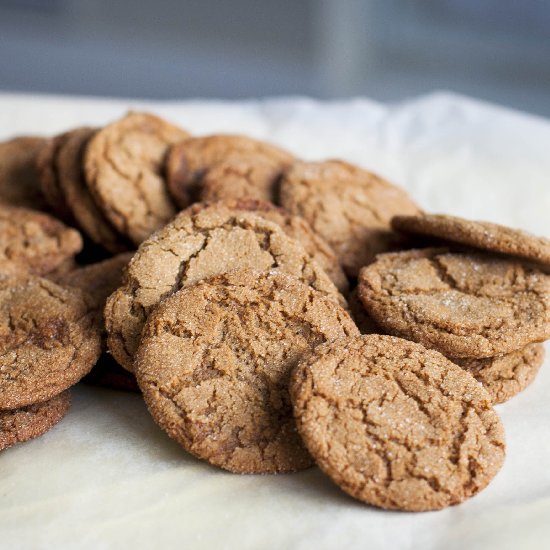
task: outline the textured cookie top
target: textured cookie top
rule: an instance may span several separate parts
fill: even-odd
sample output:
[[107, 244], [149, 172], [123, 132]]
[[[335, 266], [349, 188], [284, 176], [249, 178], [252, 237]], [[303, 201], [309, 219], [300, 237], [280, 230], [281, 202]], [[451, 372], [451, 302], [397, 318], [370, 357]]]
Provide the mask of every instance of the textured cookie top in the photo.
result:
[[145, 327], [136, 362], [136, 375], [148, 406], [157, 423], [173, 438], [194, 455], [233, 472], [258, 473], [293, 471], [310, 466], [311, 460], [296, 432], [287, 388], [290, 371], [305, 353], [321, 343], [359, 333], [346, 312], [327, 297], [285, 274], [242, 271], [217, 276], [180, 291], [163, 302], [151, 315]]
[[47, 205], [40, 189], [39, 180], [36, 164], [39, 153], [49, 141], [38, 137], [20, 137], [0, 143], [0, 202], [15, 206], [44, 210]]
[[76, 383], [91, 369], [100, 353], [100, 336], [83, 296], [78, 291], [64, 289], [48, 280], [31, 277], [0, 278], [0, 409], [13, 409], [49, 399]]
[[390, 227], [390, 219], [397, 214], [419, 214], [419, 209], [404, 191], [375, 175], [343, 161], [331, 160], [323, 162], [297, 162], [283, 175], [280, 186], [280, 204], [292, 213], [302, 216], [334, 249], [348, 275], [355, 277], [361, 267], [370, 263], [377, 253], [388, 251], [401, 243], [400, 238]]
[[85, 157], [85, 173], [87, 182], [96, 202], [106, 217], [120, 233], [131, 239], [135, 244], [139, 244], [173, 217], [176, 211], [167, 191], [163, 173], [164, 160], [169, 146], [188, 137], [186, 132], [153, 115], [142, 113], [131, 113], [121, 119], [107, 126], [95, 134], [87, 146]]
[[503, 403], [524, 390], [535, 378], [544, 360], [545, 351], [543, 344], [530, 344], [521, 350], [495, 357], [480, 359], [469, 359], [451, 358], [451, 360], [474, 376], [482, 384], [489, 394], [494, 404]]
[[522, 230], [511, 228], [490, 222], [466, 220], [462, 218], [445, 215], [423, 214], [419, 216], [397, 216], [392, 219], [392, 225], [395, 229], [403, 232], [435, 237], [493, 252], [512, 255], [543, 264], [550, 268], [550, 240], [543, 237], [538, 237]]
[[80, 128], [69, 133], [65, 142], [58, 152], [57, 160], [59, 185], [67, 205], [79, 227], [95, 242], [113, 253], [120, 252], [132, 247], [113, 227], [96, 204], [88, 188], [84, 174], [84, 156], [85, 148], [96, 130], [92, 128]]
[[0, 411], [0, 450], [4, 449], [39, 436], [45, 433], [62, 419], [66, 414], [70, 407], [70, 393], [68, 390], [48, 401], [13, 410]]
[[298, 429], [306, 446], [320, 467], [345, 491], [356, 498], [382, 508], [415, 511], [434, 510], [459, 503], [483, 489], [501, 468], [505, 453], [504, 433], [501, 421], [492, 408], [489, 395], [474, 378], [441, 355], [412, 342], [388, 336], [367, 335], [320, 346], [296, 368], [291, 377], [290, 390]]
[[39, 275], [47, 274], [60, 266], [82, 249], [82, 238], [76, 230], [69, 228], [58, 220], [46, 214], [32, 210], [4, 205], [0, 205], [0, 262], [11, 262], [23, 271]]
[[530, 343], [542, 341], [550, 337], [550, 276], [516, 262], [485, 254], [449, 253], [444, 249], [427, 249], [378, 256], [376, 262], [360, 271], [358, 295], [374, 320], [388, 332], [406, 337], [440, 351], [450, 357], [488, 357], [511, 352], [524, 347]]
[[311, 227], [303, 218], [294, 215], [268, 201], [248, 198], [249, 199], [230, 199], [213, 203], [197, 203], [193, 205], [194, 209], [204, 208], [215, 209], [225, 209], [232, 214], [251, 212], [280, 226], [287, 235], [301, 243], [305, 250], [326, 272], [340, 292], [347, 293], [349, 286], [348, 281], [333, 250], [324, 239], [315, 233]]
[[268, 143], [243, 136], [221, 134], [204, 137], [192, 138], [171, 148], [167, 161], [167, 178], [170, 191], [180, 208], [184, 208], [197, 200], [215, 200], [247, 197], [272, 201], [275, 197], [275, 186], [282, 171], [292, 163], [294, 158], [290, 153]]
[[251, 213], [234, 214], [222, 209], [204, 209], [200, 206], [189, 208], [178, 215], [173, 221], [142, 244], [130, 263], [124, 277], [124, 285], [108, 299], [105, 314], [109, 348], [121, 365], [132, 371], [132, 359], [138, 345], [142, 328], [149, 313], [160, 301], [179, 289], [216, 274], [247, 268], [259, 271], [279, 270], [295, 276], [303, 282], [333, 297], [335, 301], [345, 302], [327, 275], [297, 241], [289, 238], [280, 227]]

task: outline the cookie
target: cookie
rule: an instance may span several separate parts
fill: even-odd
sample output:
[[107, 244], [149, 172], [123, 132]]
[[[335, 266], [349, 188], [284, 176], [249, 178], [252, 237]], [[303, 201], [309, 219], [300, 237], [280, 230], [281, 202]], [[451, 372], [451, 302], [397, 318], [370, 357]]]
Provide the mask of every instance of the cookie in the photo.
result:
[[[231, 199], [214, 203], [202, 203], [204, 208], [226, 208], [231, 213], [242, 212], [240, 213], [251, 212], [280, 226], [288, 236], [300, 242], [306, 251], [324, 270], [341, 293], [345, 295], [349, 288], [348, 280], [342, 269], [334, 252], [325, 240], [314, 232], [307, 222], [301, 217], [292, 215], [270, 202], [261, 200], [247, 198], [249, 199]], [[199, 203], [195, 203], [194, 208], [200, 208]]]
[[282, 172], [293, 162], [294, 158], [290, 153], [268, 143], [243, 136], [221, 134], [204, 137], [192, 138], [171, 148], [166, 164], [168, 187], [177, 205], [183, 209], [198, 200], [217, 200], [233, 198], [254, 198], [274, 202], [276, 192], [275, 188]]
[[151, 414], [160, 427], [192, 454], [222, 468], [239, 473], [270, 473], [294, 471], [309, 467], [312, 461], [296, 432], [287, 388], [290, 371], [303, 355], [322, 343], [359, 333], [349, 315], [332, 300], [292, 277], [282, 273], [255, 272], [248, 270], [219, 275], [177, 292], [163, 302], [148, 319], [136, 360], [136, 376]]
[[544, 346], [540, 344], [531, 344], [521, 350], [504, 355], [491, 358], [480, 359], [450, 358], [453, 362], [464, 369], [481, 382], [491, 397], [494, 404], [503, 403], [522, 391], [533, 382], [544, 360]]
[[360, 268], [372, 262], [376, 254], [401, 247], [404, 240], [390, 228], [390, 219], [397, 214], [419, 214], [419, 209], [403, 190], [375, 175], [343, 161], [330, 160], [322, 162], [297, 162], [284, 174], [281, 181], [279, 203], [287, 210], [306, 219], [315, 231], [329, 243], [337, 255], [347, 274], [351, 277], [356, 277]]
[[37, 210], [47, 210], [47, 204], [40, 189], [39, 178], [36, 165], [38, 155], [48, 142], [46, 138], [32, 137], [21, 137], [0, 143], [0, 202], [13, 206], [31, 208]]
[[153, 115], [144, 113], [130, 113], [123, 118], [103, 128], [92, 137], [86, 149], [84, 162], [86, 181], [96, 203], [108, 220], [119, 233], [127, 237], [137, 245], [158, 229], [167, 223], [177, 212], [169, 196], [163, 174], [164, 159], [169, 146], [188, 137], [186, 132]]
[[64, 289], [48, 280], [34, 277], [0, 278], [0, 410], [13, 409], [48, 400], [76, 383], [90, 370], [97, 359], [101, 350], [100, 334], [93, 322], [93, 317], [82, 295], [77, 291]]
[[224, 209], [205, 209], [200, 205], [181, 212], [173, 221], [142, 244], [130, 263], [124, 277], [123, 284], [107, 301], [104, 315], [108, 334], [108, 346], [115, 359], [125, 368], [131, 371], [134, 356], [146, 318], [159, 302], [179, 289], [216, 274], [247, 268], [263, 271], [282, 271], [294, 276], [346, 306], [345, 301], [327, 275], [297, 241], [289, 238], [280, 227], [251, 213], [233, 214]]
[[48, 431], [66, 415], [70, 407], [70, 393], [68, 390], [48, 401], [31, 405], [18, 409], [12, 410], [0, 411], [0, 451], [16, 444], [24, 442], [42, 435]]
[[28, 209], [0, 204], [0, 262], [10, 262], [14, 264], [21, 270], [32, 274], [43, 275], [61, 267], [82, 249], [82, 238], [77, 231], [66, 226], [60, 221], [44, 213]]
[[378, 325], [374, 322], [365, 309], [357, 294], [357, 287], [350, 294], [348, 298], [349, 313], [356, 324], [361, 334], [382, 334], [383, 332]]
[[104, 353], [90, 372], [82, 380], [82, 382], [91, 385], [121, 391], [140, 393], [140, 390], [134, 375], [120, 366], [109, 353]]
[[434, 237], [492, 252], [515, 256], [543, 265], [548, 268], [550, 267], [550, 240], [543, 237], [538, 237], [524, 231], [489, 222], [468, 220], [457, 217], [445, 215], [423, 214], [419, 216], [397, 216], [393, 218], [392, 225], [396, 230], [423, 236]]
[[358, 290], [359, 296], [374, 321], [389, 333], [405, 337], [437, 350], [449, 357], [479, 358], [511, 353], [531, 343], [542, 341], [550, 337], [550, 276], [515, 261], [485, 254], [465, 253], [450, 253], [445, 249], [425, 249], [378, 256], [376, 262], [360, 271]]
[[500, 418], [492, 408], [490, 397], [474, 378], [438, 353], [415, 343], [389, 336], [367, 335], [321, 345], [292, 372], [290, 391], [298, 430], [306, 446], [322, 470], [346, 492], [355, 498], [381, 508], [412, 511], [435, 510], [460, 503], [485, 488], [503, 464], [505, 453], [504, 431]]
[[132, 248], [131, 243], [116, 231], [97, 206], [87, 186], [84, 174], [83, 165], [85, 148], [96, 130], [92, 128], [81, 128], [69, 133], [64, 145], [60, 148], [57, 159], [59, 185], [67, 205], [76, 223], [90, 239], [112, 253], [117, 253]]

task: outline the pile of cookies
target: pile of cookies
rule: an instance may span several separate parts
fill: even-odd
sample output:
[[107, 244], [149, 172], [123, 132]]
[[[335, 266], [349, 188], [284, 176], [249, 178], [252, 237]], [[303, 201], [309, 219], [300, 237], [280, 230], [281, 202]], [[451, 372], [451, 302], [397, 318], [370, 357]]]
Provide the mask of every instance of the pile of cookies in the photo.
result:
[[0, 250], [0, 321], [2, 328], [0, 367], [0, 449], [44, 432], [65, 414], [68, 406], [67, 388], [82, 378], [113, 387], [140, 390], [156, 423], [188, 452], [214, 465], [236, 473], [278, 473], [296, 471], [318, 464], [344, 491], [368, 503], [388, 509], [431, 510], [459, 503], [483, 489], [503, 465], [505, 450], [503, 425], [492, 406], [518, 393], [533, 380], [544, 358], [541, 342], [550, 336], [550, 241], [491, 224], [424, 214], [403, 190], [371, 173], [343, 161], [306, 162], [273, 145], [242, 136], [220, 135], [196, 137], [148, 113], [132, 113], [102, 128], [78, 128], [51, 139], [19, 138], [0, 145], [0, 229], [7, 242]]

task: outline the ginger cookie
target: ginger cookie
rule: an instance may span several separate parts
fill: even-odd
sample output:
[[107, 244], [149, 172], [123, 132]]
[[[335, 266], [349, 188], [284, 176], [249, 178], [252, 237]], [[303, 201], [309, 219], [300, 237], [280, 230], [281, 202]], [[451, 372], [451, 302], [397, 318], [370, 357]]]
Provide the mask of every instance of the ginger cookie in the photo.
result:
[[392, 225], [397, 231], [441, 239], [491, 252], [515, 256], [550, 267], [550, 240], [543, 237], [538, 237], [524, 231], [489, 222], [468, 220], [457, 217], [445, 215], [423, 214], [418, 216], [397, 216], [392, 219]]
[[69, 390], [68, 390], [45, 402], [33, 404], [19, 409], [0, 411], [0, 451], [16, 444], [24, 442], [42, 435], [48, 431], [62, 419], [67, 413], [70, 407], [71, 400]]
[[533, 382], [544, 360], [544, 346], [540, 344], [530, 344], [524, 349], [496, 357], [480, 359], [451, 358], [452, 361], [464, 369], [481, 382], [491, 397], [494, 404], [503, 403], [522, 391]]
[[352, 318], [355, 322], [361, 334], [380, 334], [384, 332], [376, 324], [368, 314], [362, 303], [359, 299], [357, 293], [357, 287], [350, 294], [348, 298], [349, 312]]
[[37, 275], [44, 275], [60, 267], [68, 261], [82, 249], [82, 239], [78, 231], [66, 226], [60, 221], [45, 213], [27, 209], [0, 204], [0, 262], [10, 262], [16, 265], [20, 270]]
[[349, 315], [332, 300], [290, 276], [280, 273], [245, 270], [216, 276], [179, 291], [160, 304], [147, 321], [136, 361], [136, 376], [151, 414], [160, 427], [192, 454], [222, 468], [239, 473], [270, 473], [294, 471], [309, 467], [313, 463], [296, 432], [288, 392], [288, 380], [291, 370], [303, 355], [322, 343], [359, 333]]
[[83, 167], [85, 148], [96, 130], [92, 128], [80, 128], [69, 133], [66, 141], [59, 151], [57, 164], [59, 169], [58, 178], [60, 187], [67, 205], [70, 210], [77, 224], [90, 239], [112, 253], [120, 252], [132, 248], [132, 244], [117, 232], [96, 204], [87, 186]]
[[[305, 250], [324, 270], [341, 293], [345, 295], [349, 288], [349, 283], [342, 269], [334, 252], [325, 240], [314, 232], [307, 222], [301, 217], [292, 215], [270, 202], [261, 200], [247, 198], [249, 199], [231, 199], [213, 203], [202, 203], [204, 208], [224, 208], [233, 213], [239, 212], [243, 213], [250, 212], [259, 216], [280, 226], [287, 235], [301, 243]], [[201, 208], [197, 202], [192, 208]]]
[[37, 137], [20, 137], [0, 143], [0, 202], [13, 206], [31, 208], [37, 210], [47, 210], [47, 204], [41, 192], [38, 173], [36, 165], [39, 153], [48, 143], [48, 139]]
[[276, 186], [282, 172], [293, 162], [294, 158], [290, 153], [268, 143], [243, 136], [221, 134], [189, 139], [171, 148], [166, 165], [169, 190], [178, 206], [183, 209], [198, 200], [215, 200], [241, 198], [254, 198], [274, 202], [276, 194]]
[[514, 260], [485, 254], [465, 253], [450, 253], [445, 249], [427, 249], [380, 255], [374, 263], [360, 271], [358, 293], [370, 316], [387, 332], [407, 338], [439, 351], [449, 357], [480, 358], [510, 353], [532, 343], [542, 341], [550, 337], [550, 276]]
[[411, 511], [435, 510], [460, 503], [485, 488], [502, 466], [505, 454], [504, 430], [500, 418], [492, 408], [489, 395], [473, 377], [452, 363], [439, 353], [412, 342], [389, 336], [367, 335], [321, 345], [297, 366], [291, 375], [290, 390], [298, 430], [307, 448], [321, 469], [346, 492], [355, 498], [381, 508]]
[[397, 214], [418, 214], [419, 210], [409, 197], [406, 192], [374, 174], [342, 161], [330, 160], [322, 162], [297, 162], [283, 175], [280, 185], [280, 205], [292, 213], [304, 217], [316, 232], [326, 240], [336, 253], [347, 274], [351, 277], [356, 277], [360, 268], [372, 262], [376, 254], [402, 246], [403, 239], [391, 229], [390, 219]]
[[331, 297], [336, 302], [347, 305], [345, 301], [327, 275], [298, 242], [288, 237], [279, 226], [251, 213], [233, 213], [221, 208], [205, 209], [201, 205], [184, 210], [170, 223], [141, 245], [126, 270], [122, 286], [107, 301], [104, 315], [108, 334], [108, 346], [112, 354], [125, 369], [132, 370], [133, 357], [138, 346], [142, 328], [148, 315], [160, 301], [181, 288], [191, 285], [205, 278], [221, 273], [248, 268], [260, 271], [283, 271]]
[[101, 351], [100, 335], [84, 298], [79, 291], [64, 289], [48, 280], [34, 277], [0, 278], [0, 410], [15, 409], [52, 398], [79, 381], [93, 366]]
[[84, 160], [86, 180], [97, 205], [116, 230], [136, 244], [140, 243], [155, 231], [163, 226], [175, 215], [176, 211], [167, 191], [163, 171], [164, 160], [169, 146], [188, 137], [186, 132], [153, 115], [145, 113], [132, 113], [98, 131], [91, 139], [87, 146]]

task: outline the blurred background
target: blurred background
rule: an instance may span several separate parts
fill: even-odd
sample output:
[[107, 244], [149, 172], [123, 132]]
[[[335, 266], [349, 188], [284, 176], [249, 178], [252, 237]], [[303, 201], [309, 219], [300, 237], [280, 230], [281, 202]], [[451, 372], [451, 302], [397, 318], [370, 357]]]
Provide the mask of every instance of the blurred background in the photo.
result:
[[157, 99], [198, 97], [235, 98], [296, 94], [327, 98], [362, 95], [384, 101], [393, 101], [435, 90], [450, 90], [550, 117], [550, 0], [139, 0], [0, 0], [0, 90], [132, 97]]

